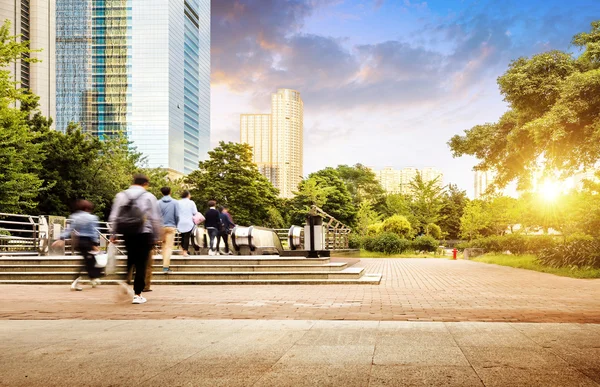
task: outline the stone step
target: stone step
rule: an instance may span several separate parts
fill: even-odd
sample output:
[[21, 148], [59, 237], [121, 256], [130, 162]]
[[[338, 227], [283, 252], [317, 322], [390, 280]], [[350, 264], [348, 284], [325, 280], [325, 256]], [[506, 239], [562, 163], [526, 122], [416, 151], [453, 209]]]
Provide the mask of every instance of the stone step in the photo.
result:
[[[287, 265], [179, 265], [181, 264], [170, 265], [170, 269], [175, 272], [253, 272], [272, 272], [291, 271], [295, 272], [302, 271], [321, 271], [326, 272], [339, 271], [348, 267], [348, 263], [344, 262], [329, 262], [331, 263], [319, 264]], [[0, 272], [74, 272], [80, 269], [80, 264], [29, 265], [8, 265], [0, 264]], [[124, 260], [119, 260], [117, 267], [119, 271], [126, 271], [126, 266]], [[152, 266], [154, 272], [161, 273], [163, 265], [156, 264]]]
[[[153, 280], [152, 285], [338, 285], [351, 284], [374, 285], [379, 285], [381, 280], [381, 274], [366, 274], [356, 279], [259, 279], [237, 280], [201, 280], [197, 279], [179, 280]], [[68, 286], [73, 280], [4, 280], [0, 279], [0, 285], [16, 284], [41, 285], [61, 285]], [[110, 280], [102, 280], [102, 286], [116, 284], [118, 281]], [[88, 281], [80, 281], [84, 284]]]
[[[325, 264], [330, 263], [330, 258], [306, 258], [290, 257], [268, 256], [191, 256], [186, 258], [182, 257], [172, 257], [171, 261], [171, 265], [236, 265], [248, 266], [269, 265], [302, 265]], [[0, 265], [80, 265], [82, 258], [74, 256], [67, 256], [47, 257], [0, 257]], [[153, 262], [157, 265], [162, 264], [162, 258], [156, 255]], [[117, 263], [123, 262], [125, 265], [126, 257], [118, 257]]]
[[[291, 280], [302, 279], [359, 279], [364, 273], [364, 268], [359, 268], [351, 267], [340, 271], [332, 272], [319, 271], [293, 272], [256, 272], [252, 271], [244, 272], [207, 272], [181, 271], [170, 274], [165, 274], [162, 272], [153, 272], [153, 281], [165, 279], [169, 281], [182, 280], [248, 280], [252, 279], [261, 280], [268, 280], [287, 279]], [[78, 271], [60, 272], [47, 272], [0, 272], [0, 281], [15, 280], [73, 280], [77, 275]], [[121, 272], [113, 275], [106, 276], [106, 280], [117, 280], [125, 277], [125, 272]]]

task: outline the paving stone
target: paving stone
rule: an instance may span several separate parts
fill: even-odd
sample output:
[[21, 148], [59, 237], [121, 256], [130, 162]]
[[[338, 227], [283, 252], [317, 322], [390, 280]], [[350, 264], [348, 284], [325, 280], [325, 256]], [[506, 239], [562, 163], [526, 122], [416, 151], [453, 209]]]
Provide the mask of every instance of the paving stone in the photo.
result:
[[310, 366], [294, 364], [277, 364], [262, 377], [255, 385], [264, 387], [271, 386], [275, 387], [284, 386], [345, 386], [349, 387], [358, 386], [367, 386], [369, 383], [369, 377], [371, 369], [371, 365], [364, 364], [362, 365], [354, 364], [339, 366], [341, 365], [321, 365], [315, 364]]
[[525, 386], [530, 387], [597, 387], [598, 385], [592, 379], [575, 369], [566, 367], [555, 369], [529, 369], [506, 367], [481, 368], [475, 367], [476, 371], [486, 387], [521, 387]]
[[422, 347], [406, 346], [402, 347], [390, 346], [384, 346], [378, 345], [375, 350], [375, 355], [373, 359], [373, 364], [378, 365], [401, 365], [424, 366], [469, 366], [469, 364], [459, 347]]
[[358, 345], [375, 345], [377, 341], [377, 330], [355, 329], [310, 329], [297, 343], [297, 345], [310, 345], [314, 346], [319, 345], [323, 346]]
[[[116, 288], [108, 285], [79, 292], [69, 292], [65, 286], [51, 285], [0, 285], [0, 319], [91, 319], [112, 320], [161, 319], [206, 319], [337, 320], [353, 325], [357, 322], [348, 320], [369, 320], [377, 324], [380, 320], [461, 322], [466, 321], [491, 322], [600, 323], [600, 280], [579, 280], [525, 270], [467, 261], [439, 259], [362, 259], [355, 267], [364, 267], [367, 273], [383, 273], [381, 285], [218, 285], [178, 286], [158, 285], [147, 295], [148, 303], [139, 305], [115, 301]], [[502, 330], [506, 327], [494, 327], [489, 329]]]
[[375, 345], [355, 345], [333, 346], [321, 346], [295, 345], [279, 360], [278, 364], [289, 365], [304, 365], [308, 367], [315, 365], [328, 365], [339, 366], [362, 365], [370, 365], [372, 362]]
[[527, 369], [540, 368], [563, 368], [569, 366], [566, 362], [550, 351], [542, 348], [519, 348], [497, 347], [460, 347], [468, 360], [473, 367], [487, 368], [496, 367], [510, 367]]
[[404, 386], [408, 387], [415, 386], [436, 386], [459, 387], [481, 387], [484, 385], [475, 371], [470, 367], [447, 367], [429, 366], [425, 367], [405, 366], [385, 366], [375, 365], [372, 370], [369, 386]]

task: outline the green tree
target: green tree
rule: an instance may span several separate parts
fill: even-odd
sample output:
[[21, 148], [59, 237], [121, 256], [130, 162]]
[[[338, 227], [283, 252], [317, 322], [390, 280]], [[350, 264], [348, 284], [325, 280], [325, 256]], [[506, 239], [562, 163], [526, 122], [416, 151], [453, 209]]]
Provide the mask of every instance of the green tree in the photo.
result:
[[293, 216], [291, 220], [295, 224], [304, 224], [307, 213], [307, 209], [313, 204], [322, 203], [321, 208], [339, 221], [351, 227], [355, 226], [356, 217], [357, 211], [352, 201], [352, 198], [345, 184], [340, 177], [338, 171], [332, 168], [327, 168], [310, 174], [308, 178], [300, 183], [299, 190], [291, 202]]
[[503, 186], [516, 179], [520, 189], [530, 188], [532, 173], [542, 169], [549, 173], [558, 171], [566, 175], [581, 168], [590, 167], [600, 160], [600, 149], [597, 145], [600, 141], [600, 64], [599, 60], [600, 44], [600, 21], [592, 22], [592, 32], [575, 35], [572, 43], [584, 51], [576, 61], [570, 54], [554, 51], [537, 55], [529, 59], [521, 58], [511, 63], [507, 72], [498, 79], [500, 90], [511, 108], [497, 123], [480, 125], [465, 131], [465, 136], [454, 136], [449, 143], [455, 157], [472, 154], [480, 160], [477, 168], [484, 170], [495, 169], [498, 173], [496, 180], [498, 185]]
[[206, 210], [208, 200], [215, 200], [220, 204], [228, 205], [236, 223], [244, 225], [265, 225], [274, 218], [273, 210], [279, 211], [279, 204], [278, 191], [258, 170], [257, 166], [252, 161], [252, 151], [250, 146], [246, 144], [220, 142], [218, 147], [209, 152], [209, 160], [199, 162], [199, 168], [185, 178], [185, 183], [190, 186], [193, 200], [197, 203], [200, 210]]
[[486, 210], [484, 201], [479, 200], [474, 200], [467, 203], [465, 207], [463, 215], [461, 218], [461, 224], [460, 228], [462, 237], [471, 240], [475, 239], [479, 237], [485, 236], [485, 231], [490, 227], [491, 221], [490, 213]]
[[387, 216], [398, 215], [402, 215], [408, 218], [412, 218], [411, 207], [410, 208], [412, 199], [409, 195], [403, 194], [389, 194], [385, 196], [383, 213]]
[[374, 210], [371, 204], [367, 201], [362, 201], [359, 206], [357, 213], [357, 233], [362, 236], [367, 235], [368, 227], [371, 225], [381, 222], [382, 218], [381, 214]]
[[14, 213], [26, 213], [37, 206], [36, 198], [42, 185], [42, 181], [37, 174], [42, 166], [43, 150], [40, 144], [33, 143], [38, 135], [31, 131], [29, 125], [32, 118], [37, 112], [38, 98], [14, 82], [9, 68], [19, 60], [32, 61], [29, 57], [31, 51], [28, 47], [28, 42], [17, 42], [16, 38], [10, 35], [10, 22], [6, 21], [0, 28], [0, 211]]
[[450, 184], [442, 197], [443, 205], [441, 211], [441, 216], [438, 224], [448, 239], [453, 240], [459, 239], [460, 235], [460, 220], [464, 212], [465, 207], [469, 201], [466, 191], [458, 189], [458, 185]]
[[385, 192], [378, 181], [374, 172], [369, 168], [359, 163], [353, 166], [343, 165], [339, 165], [336, 169], [341, 179], [345, 183], [349, 193], [351, 195], [354, 205], [358, 207], [363, 201], [368, 201], [376, 205], [379, 205], [383, 203]]
[[426, 226], [431, 223], [436, 224], [441, 220], [443, 205], [443, 197], [445, 190], [440, 184], [439, 177], [430, 181], [424, 181], [421, 175], [419, 173], [410, 184], [412, 192], [412, 200], [410, 204], [411, 212], [414, 219], [413, 227], [419, 233], [425, 233]]

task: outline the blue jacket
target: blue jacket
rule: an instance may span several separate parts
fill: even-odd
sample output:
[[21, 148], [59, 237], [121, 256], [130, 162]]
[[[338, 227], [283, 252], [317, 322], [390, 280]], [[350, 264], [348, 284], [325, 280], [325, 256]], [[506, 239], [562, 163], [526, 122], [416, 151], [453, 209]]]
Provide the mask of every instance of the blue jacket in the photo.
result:
[[179, 209], [178, 202], [174, 200], [171, 196], [164, 196], [158, 203], [160, 211], [162, 216], [163, 222], [164, 227], [177, 227], [179, 220]]
[[94, 243], [99, 244], [99, 234], [98, 230], [99, 224], [98, 225], [99, 220], [97, 216], [84, 211], [78, 211], [69, 216], [70, 222], [68, 228], [64, 230], [59, 239], [66, 239], [70, 238], [72, 232], [76, 232], [79, 237], [84, 237], [91, 238]]

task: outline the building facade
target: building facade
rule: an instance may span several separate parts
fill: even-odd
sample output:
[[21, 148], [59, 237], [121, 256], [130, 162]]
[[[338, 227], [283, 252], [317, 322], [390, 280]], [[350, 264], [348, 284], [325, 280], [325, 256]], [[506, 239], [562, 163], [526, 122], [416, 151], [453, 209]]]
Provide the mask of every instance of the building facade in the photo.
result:
[[210, 145], [210, 0], [57, 0], [57, 25], [65, 26], [57, 40], [58, 49], [57, 106], [57, 129], [64, 130], [69, 122], [78, 122], [85, 130], [100, 138], [107, 138], [125, 133], [135, 148], [145, 156], [148, 167], [166, 169], [176, 175], [187, 174], [197, 168], [198, 161], [205, 158]]
[[271, 114], [241, 114], [240, 119], [240, 139], [242, 143], [246, 143], [253, 147], [253, 160], [257, 165], [260, 171], [280, 192], [280, 196], [286, 198], [292, 197], [303, 177], [303, 102], [298, 91], [287, 89], [280, 89], [271, 96]]
[[9, 19], [11, 23], [11, 35], [21, 35], [21, 41], [29, 41], [29, 48], [42, 51], [32, 53], [30, 57], [40, 61], [33, 63], [18, 60], [10, 69], [16, 81], [20, 83], [20, 87], [29, 89], [35, 94], [39, 96], [39, 109], [44, 116], [54, 118], [56, 110], [55, 103], [55, 33], [56, 29], [55, 20], [55, 0], [3, 0], [0, 4], [0, 24]]
[[406, 167], [398, 170], [391, 167], [386, 167], [382, 169], [374, 172], [383, 189], [389, 194], [404, 194], [408, 195], [412, 194], [412, 189], [411, 184], [415, 177], [420, 174], [425, 182], [433, 181], [437, 179], [437, 184], [441, 188], [443, 185], [443, 174], [439, 170], [430, 167], [424, 168], [420, 170], [413, 167]]

